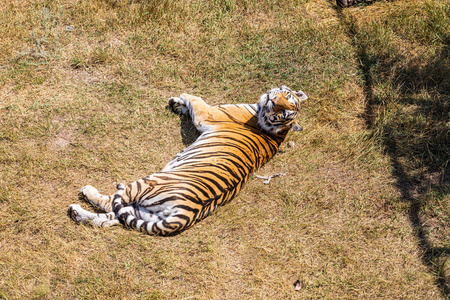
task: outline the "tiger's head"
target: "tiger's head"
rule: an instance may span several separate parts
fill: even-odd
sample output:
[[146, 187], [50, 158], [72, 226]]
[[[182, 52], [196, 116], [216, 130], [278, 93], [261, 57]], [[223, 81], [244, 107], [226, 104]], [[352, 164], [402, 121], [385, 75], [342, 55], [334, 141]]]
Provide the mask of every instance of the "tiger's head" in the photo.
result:
[[303, 128], [298, 123], [296, 119], [299, 111], [301, 102], [309, 98], [301, 91], [293, 91], [286, 86], [281, 86], [283, 87], [275, 88], [262, 95], [258, 104], [258, 123], [264, 131], [273, 134], [286, 134], [291, 129], [295, 131], [301, 131]]

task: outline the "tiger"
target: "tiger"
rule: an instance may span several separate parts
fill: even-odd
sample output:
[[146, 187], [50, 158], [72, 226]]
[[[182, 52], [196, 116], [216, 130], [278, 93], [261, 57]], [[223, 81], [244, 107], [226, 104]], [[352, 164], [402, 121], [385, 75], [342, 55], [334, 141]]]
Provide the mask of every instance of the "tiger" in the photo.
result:
[[294, 91], [284, 85], [273, 89], [261, 95], [258, 102], [254, 104], [229, 104], [214, 106], [208, 105], [202, 98], [184, 93], [177, 97], [171, 97], [167, 106], [172, 112], [189, 117], [199, 134], [197, 140], [179, 153], [161, 171], [138, 180], [128, 185], [118, 184], [116, 193], [109, 196], [100, 194], [97, 189], [89, 185], [81, 189], [80, 196], [103, 213], [95, 213], [85, 210], [78, 204], [71, 204], [68, 211], [71, 218], [78, 223], [90, 222], [95, 226], [106, 228], [121, 223], [133, 229], [152, 235], [166, 236], [175, 234], [187, 229], [233, 199], [241, 190], [251, 175], [274, 156], [290, 130], [300, 132], [303, 128], [297, 121], [301, 103], [309, 97], [302, 91]]

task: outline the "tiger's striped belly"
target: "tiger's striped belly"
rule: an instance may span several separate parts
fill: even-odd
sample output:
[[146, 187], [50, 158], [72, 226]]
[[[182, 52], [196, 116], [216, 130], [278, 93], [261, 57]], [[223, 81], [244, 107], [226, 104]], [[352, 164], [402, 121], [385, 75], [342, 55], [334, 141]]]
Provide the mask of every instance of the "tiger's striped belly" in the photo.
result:
[[184, 219], [185, 228], [192, 226], [196, 221], [202, 219], [222, 205], [234, 198], [239, 192], [247, 181], [250, 175], [272, 157], [278, 149], [278, 144], [269, 137], [247, 129], [238, 131], [226, 129], [203, 133], [196, 142], [177, 155], [161, 172], [153, 174], [143, 179], [151, 190], [142, 190], [141, 195], [135, 195], [138, 199], [138, 205], [148, 210], [150, 214], [170, 212], [170, 216]]

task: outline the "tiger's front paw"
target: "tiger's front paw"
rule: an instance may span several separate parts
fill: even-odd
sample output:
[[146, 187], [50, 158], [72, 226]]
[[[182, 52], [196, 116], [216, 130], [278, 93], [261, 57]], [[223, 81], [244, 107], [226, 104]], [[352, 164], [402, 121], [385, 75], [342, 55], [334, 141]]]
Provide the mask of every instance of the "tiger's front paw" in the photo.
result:
[[168, 108], [170, 108], [174, 113], [179, 114], [186, 115], [188, 110], [188, 109], [184, 100], [185, 99], [183, 99], [179, 97], [171, 97], [169, 100], [168, 104]]

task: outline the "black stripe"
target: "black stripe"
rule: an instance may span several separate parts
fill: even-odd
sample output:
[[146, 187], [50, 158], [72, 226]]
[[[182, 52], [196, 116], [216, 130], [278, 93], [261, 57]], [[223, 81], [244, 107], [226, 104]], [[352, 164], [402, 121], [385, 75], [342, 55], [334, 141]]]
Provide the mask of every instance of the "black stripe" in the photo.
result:
[[[129, 222], [131, 223], [127, 224], [134, 229], [138, 228], [137, 227], [137, 224], [138, 220], [135, 216], [134, 219]], [[124, 220], [126, 221], [126, 217]]]

